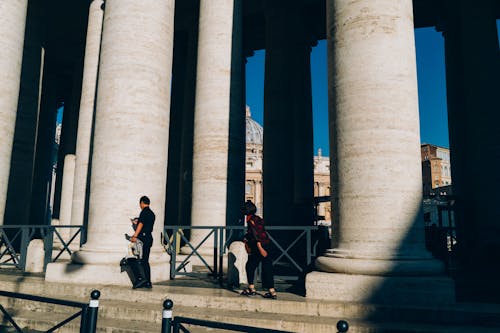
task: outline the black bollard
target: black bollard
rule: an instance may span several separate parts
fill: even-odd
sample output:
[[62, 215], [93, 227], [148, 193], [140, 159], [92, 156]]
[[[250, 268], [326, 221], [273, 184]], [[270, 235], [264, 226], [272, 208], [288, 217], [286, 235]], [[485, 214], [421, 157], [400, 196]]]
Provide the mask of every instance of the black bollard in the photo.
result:
[[87, 318], [86, 322], [85, 327], [86, 332], [91, 333], [95, 333], [96, 331], [97, 320], [99, 303], [100, 291], [96, 290], [93, 290], [90, 295], [91, 298], [88, 306], [87, 313]]
[[164, 333], [171, 333], [172, 323], [173, 305], [173, 301], [169, 299], [167, 299], [163, 302], [162, 321], [162, 328], [161, 332]]
[[348, 331], [349, 327], [347, 321], [341, 320], [339, 322], [338, 320], [336, 327], [337, 327], [338, 333], [344, 333]]

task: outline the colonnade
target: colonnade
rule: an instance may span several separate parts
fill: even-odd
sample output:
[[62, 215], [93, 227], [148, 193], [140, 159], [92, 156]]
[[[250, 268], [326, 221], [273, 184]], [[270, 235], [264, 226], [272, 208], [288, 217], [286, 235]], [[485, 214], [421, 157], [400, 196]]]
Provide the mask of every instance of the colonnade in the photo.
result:
[[[61, 207], [61, 215], [75, 225], [87, 224], [87, 242], [73, 255], [71, 264], [55, 263], [48, 266], [46, 280], [54, 281], [128, 284], [126, 277], [119, 272], [118, 263], [124, 252], [124, 233], [130, 232], [128, 219], [139, 214], [138, 197], [148, 194], [157, 217], [153, 233], [155, 240], [151, 257], [153, 282], [168, 279], [168, 259], [158, 239], [170, 210], [175, 222], [187, 217], [192, 225], [226, 225], [237, 219], [239, 206], [244, 197], [245, 78], [244, 67], [243, 1], [239, 0], [199, 0], [199, 13], [189, 18], [195, 27], [174, 46], [176, 0], [105, 0], [94, 0], [89, 7], [88, 25], [81, 83], [75, 78], [72, 106], [78, 109], [78, 126], [70, 119], [66, 135], [74, 142], [66, 153], [76, 152], [74, 178], [62, 186], [68, 207]], [[431, 294], [443, 302], [452, 299], [451, 282], [442, 277], [443, 267], [425, 251], [421, 206], [422, 195], [418, 101], [412, 0], [353, 1], [332, 0], [326, 1], [327, 23], [333, 247], [315, 261], [317, 269], [305, 278], [308, 297], [354, 301], [383, 300], [390, 288], [390, 295], [408, 295], [409, 284], [412, 297], [426, 298]], [[491, 150], [488, 167], [495, 183], [500, 156], [496, 153], [500, 141], [494, 124], [497, 117], [492, 110], [498, 86], [498, 46], [488, 0], [470, 6], [465, 3], [450, 5], [445, 33], [451, 144], [454, 184], [458, 198], [466, 203], [459, 211], [463, 246], [473, 250], [465, 262], [471, 267], [473, 260], [499, 248], [496, 191], [490, 190], [486, 198], [475, 194], [488, 187], [486, 181], [471, 180], [470, 173], [481, 173], [475, 161]], [[269, 225], [310, 225], [313, 219], [313, 166], [310, 50], [315, 40], [309, 32], [300, 1], [273, 1], [264, 3], [266, 61], [264, 91], [263, 213]], [[43, 50], [29, 45], [33, 34], [24, 39], [28, 0], [0, 3], [0, 72], [5, 73], [0, 86], [0, 217], [3, 221], [8, 189], [22, 183], [19, 168], [8, 177], [19, 156], [13, 133], [17, 126], [27, 126], [24, 144], [34, 167], [22, 188], [32, 187], [31, 215], [44, 216], [47, 205], [47, 170], [51, 165], [49, 142], [54, 129], [59, 90], [49, 69], [57, 63], [43, 61]], [[39, 83], [19, 100], [23, 56], [36, 59], [23, 75], [40, 76]], [[203, 235], [193, 231], [191, 239], [196, 243]], [[472, 46], [486, 57], [467, 51]], [[38, 120], [38, 130], [33, 133], [33, 120]], [[477, 237], [488, 241], [480, 247]], [[34, 141], [40, 151], [33, 153]]]

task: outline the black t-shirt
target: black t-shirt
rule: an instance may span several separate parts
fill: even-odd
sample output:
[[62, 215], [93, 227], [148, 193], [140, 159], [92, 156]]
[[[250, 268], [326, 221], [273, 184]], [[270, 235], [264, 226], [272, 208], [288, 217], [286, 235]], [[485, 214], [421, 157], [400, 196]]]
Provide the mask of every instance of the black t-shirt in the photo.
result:
[[141, 233], [150, 234], [152, 233], [155, 219], [155, 215], [149, 207], [150, 206], [146, 206], [141, 212], [138, 218], [139, 222], [143, 224], [143, 229], [142, 227]]

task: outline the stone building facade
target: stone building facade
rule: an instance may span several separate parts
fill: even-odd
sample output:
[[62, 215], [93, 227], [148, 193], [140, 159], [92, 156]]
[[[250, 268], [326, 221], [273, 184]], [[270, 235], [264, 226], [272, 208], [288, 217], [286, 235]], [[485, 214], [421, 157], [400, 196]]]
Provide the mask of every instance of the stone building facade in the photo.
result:
[[[259, 123], [252, 119], [250, 109], [247, 105], [246, 110], [246, 154], [245, 177], [245, 200], [250, 200], [256, 204], [258, 210], [258, 214], [262, 215], [264, 202], [263, 195], [262, 172], [263, 146], [263, 139], [264, 135], [263, 128]], [[330, 160], [328, 156], [322, 156], [320, 148], [317, 155], [314, 158], [314, 197], [320, 200], [315, 208], [317, 220], [321, 221], [329, 225], [331, 222], [331, 206], [329, 200], [321, 200], [330, 195]]]
[[430, 190], [440, 187], [452, 185], [451, 174], [450, 152], [448, 148], [438, 146], [429, 144], [421, 144], [422, 168], [422, 178], [424, 195], [429, 195], [432, 191]]

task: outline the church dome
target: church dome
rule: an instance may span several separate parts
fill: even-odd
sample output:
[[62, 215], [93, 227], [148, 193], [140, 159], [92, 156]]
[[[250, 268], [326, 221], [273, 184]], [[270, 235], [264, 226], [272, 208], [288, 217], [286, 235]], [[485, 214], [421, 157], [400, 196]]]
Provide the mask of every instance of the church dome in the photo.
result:
[[246, 143], [248, 144], [252, 144], [263, 145], [263, 127], [258, 123], [251, 118], [251, 115], [249, 106], [247, 106], [246, 109]]

